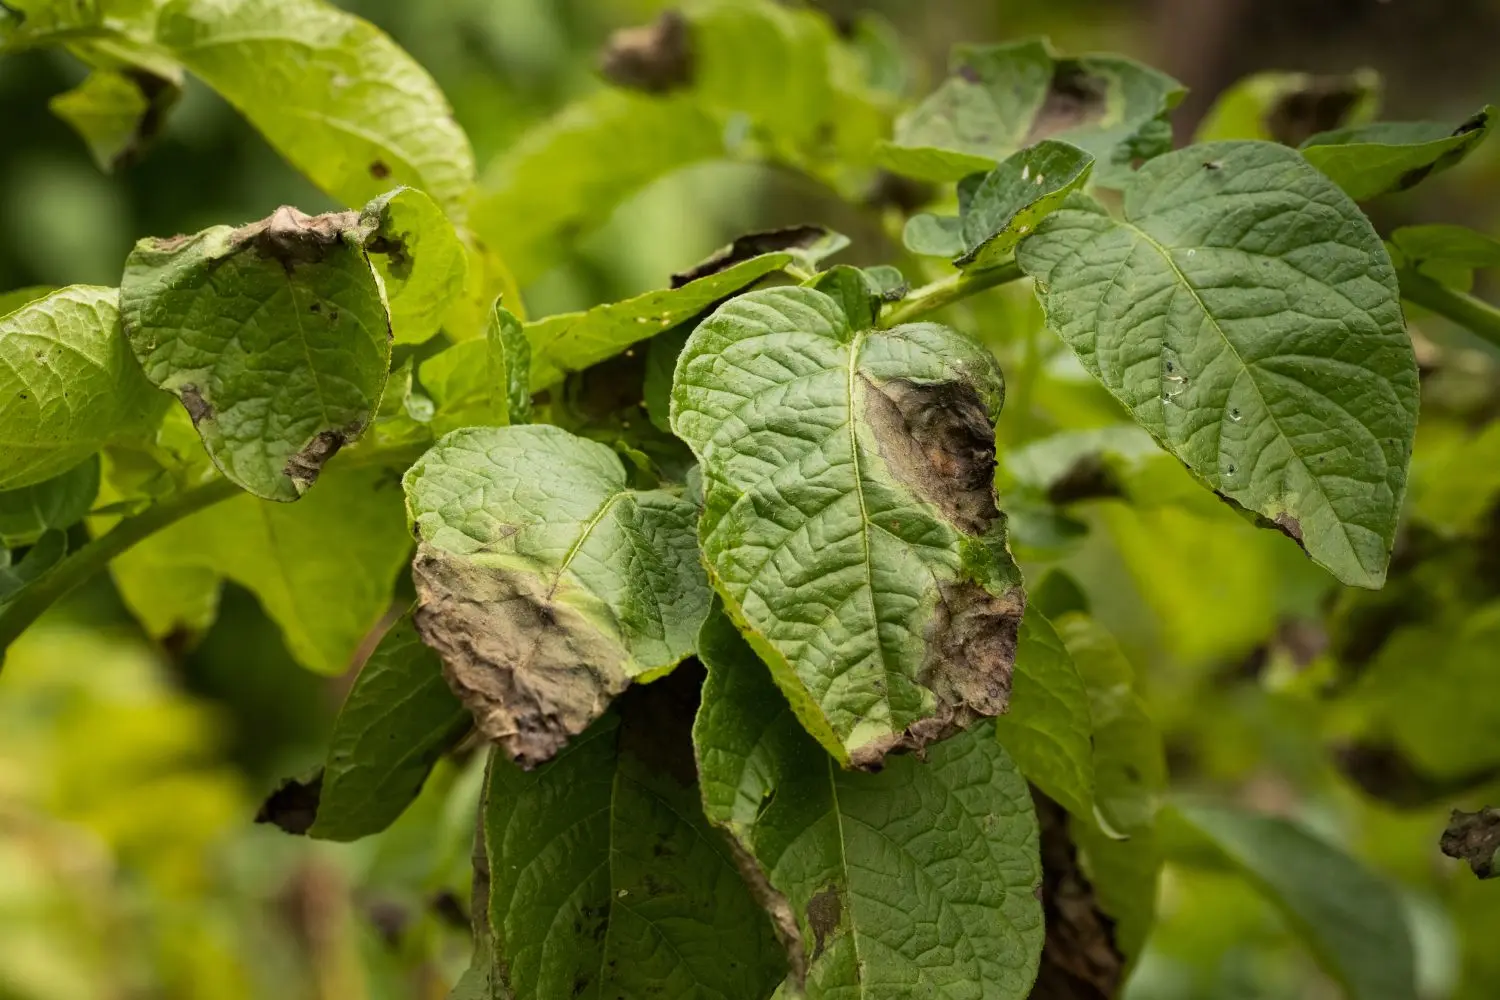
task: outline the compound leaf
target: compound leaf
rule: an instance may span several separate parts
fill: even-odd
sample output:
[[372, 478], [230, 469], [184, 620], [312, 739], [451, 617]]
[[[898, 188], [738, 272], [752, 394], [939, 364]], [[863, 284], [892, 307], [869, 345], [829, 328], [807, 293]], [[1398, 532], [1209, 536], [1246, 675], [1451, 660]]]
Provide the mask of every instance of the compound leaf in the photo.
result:
[[951, 329], [926, 322], [886, 330], [859, 328], [839, 301], [811, 287], [757, 290], [724, 304], [694, 331], [677, 362], [672, 403], [672, 429], [692, 448], [702, 466], [705, 506], [699, 534], [711, 579], [807, 727], [841, 763], [873, 767], [896, 747], [919, 747], [1005, 709], [1024, 597], [994, 496], [994, 426], [1005, 390], [990, 353]]
[[[1356, 205], [1290, 149], [1267, 143], [1233, 142], [1191, 147], [1146, 163], [1126, 188], [1123, 221], [1083, 198], [1047, 218], [1019, 248], [1018, 262], [1035, 280], [1051, 326], [1142, 425], [1217, 493], [1271, 521], [1303, 546], [1313, 559], [1347, 584], [1378, 588], [1384, 579], [1403, 495], [1417, 412], [1417, 371], [1393, 269], [1382, 243]], [[1296, 217], [1295, 228], [1272, 222]]]
[[927, 749], [924, 757], [893, 756], [879, 774], [844, 771], [802, 728], [765, 667], [726, 617], [715, 612], [703, 626], [699, 654], [710, 669], [694, 734], [701, 771], [703, 806], [710, 820], [728, 833], [749, 860], [747, 876], [778, 927], [791, 955], [787, 989], [813, 999], [855, 995], [875, 1000], [922, 996], [968, 995], [1021, 1000], [1030, 990], [1043, 940], [1037, 824], [1025, 781], [986, 723]]
[[1305, 158], [1358, 201], [1411, 188], [1432, 175], [1460, 163], [1487, 137], [1496, 113], [1494, 106], [1487, 106], [1458, 126], [1437, 122], [1383, 122], [1321, 133], [1308, 139], [1301, 148]]
[[625, 470], [614, 450], [549, 425], [464, 429], [445, 436], [405, 476], [408, 513], [420, 543], [413, 569], [419, 598], [414, 618], [423, 639], [443, 656], [453, 684], [473, 712], [479, 729], [525, 768], [542, 763], [595, 720], [632, 681], [663, 675], [691, 653], [710, 598], [691, 528], [698, 513], [692, 502], [670, 492], [629, 490]]
[[127, 261], [120, 297], [130, 344], [150, 380], [179, 398], [196, 425], [210, 456], [225, 476], [256, 496], [279, 501], [295, 501], [315, 482], [323, 464], [345, 444], [358, 438], [374, 419], [390, 362], [390, 326], [379, 283], [361, 245], [365, 234], [353, 213], [312, 217], [284, 207], [266, 220], [236, 230], [221, 225], [187, 238], [141, 240]]
[[404, 187], [375, 199], [364, 209], [362, 223], [372, 231], [366, 245], [376, 269], [381, 275], [387, 295], [392, 333], [396, 343], [422, 343], [438, 332], [452, 303], [464, 293], [468, 269], [468, 253], [442, 209], [423, 192]]
[[108, 443], [148, 436], [170, 402], [144, 377], [122, 330], [116, 289], [87, 286], [71, 286], [26, 302], [0, 317], [0, 490], [11, 490], [40, 483], [67, 472]]

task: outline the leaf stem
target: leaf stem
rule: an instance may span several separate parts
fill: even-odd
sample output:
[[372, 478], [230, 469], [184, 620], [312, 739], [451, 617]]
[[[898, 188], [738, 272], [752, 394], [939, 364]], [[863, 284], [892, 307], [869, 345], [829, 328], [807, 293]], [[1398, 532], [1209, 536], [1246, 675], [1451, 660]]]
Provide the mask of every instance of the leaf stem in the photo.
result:
[[887, 306], [878, 320], [878, 327], [887, 328], [913, 321], [978, 293], [1022, 278], [1024, 274], [1014, 260], [995, 267], [973, 272], [959, 272], [917, 289], [902, 299]]
[[1413, 269], [1401, 269], [1398, 273], [1402, 297], [1464, 327], [1494, 346], [1500, 347], [1500, 309], [1474, 296], [1445, 286]]

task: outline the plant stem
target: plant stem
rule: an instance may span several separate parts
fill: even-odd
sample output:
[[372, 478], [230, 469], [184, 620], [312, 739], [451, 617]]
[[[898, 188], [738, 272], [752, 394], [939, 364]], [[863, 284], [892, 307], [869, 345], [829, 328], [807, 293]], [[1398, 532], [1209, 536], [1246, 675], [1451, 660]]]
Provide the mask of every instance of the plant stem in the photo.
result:
[[1402, 297], [1464, 327], [1496, 347], [1500, 347], [1500, 309], [1474, 296], [1447, 287], [1413, 269], [1403, 269], [1398, 272]]
[[915, 290], [899, 301], [891, 304], [883, 311], [878, 323], [879, 327], [886, 328], [913, 321], [975, 294], [1023, 278], [1024, 274], [1015, 262], [1011, 262], [976, 272], [959, 272]]

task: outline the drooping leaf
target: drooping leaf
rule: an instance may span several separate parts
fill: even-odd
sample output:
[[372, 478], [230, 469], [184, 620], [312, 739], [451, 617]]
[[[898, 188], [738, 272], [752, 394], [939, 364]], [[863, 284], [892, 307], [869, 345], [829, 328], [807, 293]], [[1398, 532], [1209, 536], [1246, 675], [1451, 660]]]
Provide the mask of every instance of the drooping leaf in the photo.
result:
[[1093, 729], [1088, 692], [1067, 650], [1049, 621], [1033, 607], [1028, 609], [1020, 628], [1008, 712], [996, 719], [996, 734], [1025, 777], [1076, 817], [1092, 823], [1094, 803]]
[[1240, 871], [1279, 908], [1327, 971], [1347, 989], [1352, 1000], [1416, 1000], [1414, 950], [1401, 898], [1395, 890], [1342, 851], [1287, 821], [1221, 805], [1181, 804], [1173, 813], [1182, 820], [1173, 824], [1173, 848], [1188, 858], [1207, 850]]
[[34, 544], [47, 530], [69, 528], [86, 515], [99, 491], [100, 469], [97, 457], [90, 457], [72, 469], [54, 478], [14, 490], [0, 491], [0, 547], [12, 548]]
[[1383, 122], [1320, 133], [1309, 138], [1301, 147], [1304, 157], [1358, 201], [1411, 188], [1428, 177], [1458, 164], [1488, 136], [1496, 113], [1494, 106], [1487, 106], [1457, 126], [1438, 122]]
[[702, 671], [684, 671], [624, 694], [617, 709], [608, 713], [550, 762], [528, 774], [495, 753], [483, 815], [495, 973], [486, 1000], [514, 997], [713, 997], [728, 1000], [763, 1000], [785, 973], [785, 958], [767, 919], [742, 882], [734, 854], [705, 820], [699, 803], [689, 726]]
[[800, 240], [789, 247], [733, 261], [734, 247], [682, 276], [688, 279], [682, 284], [579, 312], [550, 316], [525, 325], [526, 334], [532, 348], [532, 386], [539, 389], [552, 384], [569, 372], [579, 371], [700, 314], [720, 300], [738, 292], [762, 278], [795, 262], [813, 260], [842, 245], [842, 238], [833, 241], [826, 231], [806, 226], [817, 238]]
[[692, 502], [670, 492], [629, 490], [624, 467], [613, 449], [547, 425], [462, 429], [445, 437], [407, 472], [405, 479], [408, 513], [420, 543], [413, 569], [419, 598], [414, 620], [423, 639], [443, 656], [450, 679], [472, 711], [480, 731], [525, 768], [543, 763], [595, 720], [632, 681], [659, 677], [691, 654], [709, 597], [692, 530], [697, 511]]
[[[925, 322], [882, 331], [853, 323], [843, 303], [811, 287], [755, 291], [726, 303], [696, 329], [678, 360], [671, 423], [701, 462], [706, 506], [698, 532], [711, 579], [810, 732], [842, 763], [873, 767], [896, 747], [918, 747], [1004, 711], [1024, 598], [994, 496], [994, 423], [1005, 395], [999, 372], [989, 352], [951, 329]], [[875, 304], [865, 296], [866, 324]]]
[[253, 592], [285, 638], [289, 650], [302, 665], [317, 672], [337, 675], [347, 670], [358, 647], [390, 607], [397, 578], [409, 557], [412, 541], [406, 529], [399, 493], [389, 472], [378, 468], [334, 469], [299, 503], [287, 506], [244, 495], [199, 512], [150, 537], [110, 563], [111, 572], [125, 602], [151, 635], [162, 638], [180, 628], [201, 632], [214, 619], [220, 578], [231, 579]]
[[1086, 150], [1098, 163], [1096, 182], [1110, 184], [1127, 177], [1132, 161], [1151, 158], [1172, 148], [1166, 116], [1186, 92], [1175, 80], [1123, 57], [1100, 55], [1071, 58], [1057, 56], [1043, 38], [991, 46], [955, 46], [950, 75], [934, 94], [898, 121], [894, 140], [880, 148], [879, 157], [888, 170], [932, 181], [955, 181], [976, 172], [988, 172], [1010, 155], [1045, 138], [1058, 138]]
[[1057, 631], [1088, 690], [1093, 728], [1093, 755], [1097, 810], [1092, 822], [1075, 817], [1069, 828], [1083, 855], [1099, 905], [1116, 923], [1115, 944], [1130, 959], [1138, 958], [1155, 921], [1158, 879], [1163, 859], [1155, 822], [1158, 808], [1168, 783], [1162, 738], [1134, 685], [1134, 672], [1113, 637], [1087, 616], [1073, 612], [1056, 619]]
[[[1142, 425], [1211, 489], [1269, 520], [1300, 542], [1314, 560], [1348, 584], [1377, 588], [1383, 582], [1403, 496], [1417, 413], [1417, 372], [1392, 266], [1382, 244], [1356, 205], [1290, 149], [1266, 143], [1214, 143], [1174, 152], [1145, 164], [1126, 188], [1123, 221], [1084, 199], [1052, 215], [1019, 247], [1018, 262], [1035, 280], [1051, 326]], [[1268, 223], [1293, 213], [1302, 221], [1294, 229]]]
[[1320, 76], [1305, 73], [1272, 71], [1248, 76], [1220, 95], [1197, 129], [1195, 141], [1263, 140], [1298, 146], [1315, 134], [1366, 124], [1376, 115], [1380, 101], [1381, 79], [1373, 70], [1363, 69], [1348, 74]]
[[335, 724], [325, 765], [307, 791], [312, 800], [313, 822], [292, 832], [333, 841], [351, 841], [386, 830], [416, 798], [436, 763], [470, 729], [471, 717], [447, 686], [438, 657], [421, 642], [408, 616], [402, 618], [387, 632], [360, 671]]
[[372, 232], [366, 245], [387, 292], [392, 333], [396, 343], [422, 343], [437, 333], [453, 301], [462, 295], [468, 273], [468, 255], [454, 228], [439, 206], [423, 192], [410, 188], [402, 188], [375, 199], [364, 209], [362, 221]]
[[474, 181], [474, 156], [441, 91], [425, 70], [375, 26], [320, 0], [171, 0], [160, 9], [155, 41], [239, 110], [277, 150], [331, 196], [349, 206], [358, 206], [403, 183], [424, 191], [453, 217], [460, 219]]
[[170, 401], [144, 378], [121, 328], [117, 290], [90, 286], [70, 286], [26, 303], [0, 317], [0, 469], [0, 490], [11, 490], [40, 483], [67, 472], [108, 443], [148, 436]]
[[54, 114], [68, 123], [83, 138], [100, 170], [110, 172], [134, 162], [159, 132], [164, 118], [181, 93], [181, 79], [166, 79], [141, 70], [125, 71], [96, 69], [77, 87], [52, 99], [48, 104]]
[[1500, 809], [1485, 808], [1475, 812], [1453, 811], [1449, 824], [1441, 838], [1441, 849], [1445, 855], [1468, 863], [1475, 876], [1480, 879], [1494, 878], [1500, 869], [1496, 862], [1500, 855]]
[[1020, 1000], [1028, 995], [1042, 943], [1036, 821], [1025, 782], [987, 723], [928, 748], [923, 759], [910, 755], [892, 756], [878, 775], [844, 771], [803, 729], [766, 668], [724, 614], [714, 613], [703, 626], [699, 654], [710, 669], [694, 734], [701, 771], [703, 806], [710, 820], [727, 832], [747, 858], [747, 875], [792, 955], [786, 992], [810, 999], [856, 996], [882, 1000], [919, 996], [979, 996]]
[[947, 253], [960, 268], [980, 270], [1008, 261], [1019, 241], [1047, 215], [1061, 206], [1069, 194], [1086, 184], [1094, 164], [1091, 155], [1064, 142], [1046, 140], [1013, 154], [987, 175], [967, 177], [960, 188], [961, 217], [956, 220], [928, 215], [915, 216], [906, 223], [905, 245], [917, 252], [952, 250], [957, 236], [957, 253]]
[[390, 326], [378, 281], [362, 248], [363, 234], [353, 213], [312, 217], [284, 207], [266, 220], [236, 230], [221, 225], [187, 238], [141, 240], [127, 260], [120, 298], [130, 344], [150, 380], [180, 398], [220, 471], [244, 489], [268, 500], [295, 501], [316, 481], [323, 464], [344, 445], [358, 438], [374, 419], [390, 361]]

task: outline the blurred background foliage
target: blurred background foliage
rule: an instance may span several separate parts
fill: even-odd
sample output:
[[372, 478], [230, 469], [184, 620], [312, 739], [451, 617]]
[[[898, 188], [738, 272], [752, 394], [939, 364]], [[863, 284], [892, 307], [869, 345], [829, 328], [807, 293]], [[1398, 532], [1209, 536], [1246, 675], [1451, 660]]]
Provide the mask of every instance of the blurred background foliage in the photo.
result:
[[[1116, 405], [1047, 334], [1028, 290], [1009, 288], [953, 307], [950, 321], [993, 345], [1011, 384], [1002, 433], [1002, 485], [1034, 596], [1050, 613], [1085, 605], [1121, 639], [1167, 741], [1174, 790], [1206, 792], [1300, 820], [1400, 885], [1418, 948], [1422, 997], [1483, 1000], [1500, 996], [1500, 884], [1479, 882], [1436, 850], [1449, 807], [1492, 804], [1500, 755], [1500, 353], [1419, 313], [1412, 324], [1424, 372], [1422, 417], [1405, 525], [1385, 592], [1342, 590], [1283, 537], [1252, 527], [1131, 436]], [[13, 650], [0, 690], [0, 1000], [441, 998], [468, 960], [467, 878], [479, 754], [446, 761], [413, 809], [385, 835], [347, 847], [290, 838], [249, 821], [277, 779], [314, 767], [349, 679], [322, 680], [298, 668], [252, 596], [230, 585], [208, 633], [148, 643], [104, 578], [48, 618]], [[917, 97], [940, 77], [949, 45], [1047, 33], [1063, 51], [1122, 51], [1168, 71], [1193, 88], [1175, 123], [1188, 139], [1219, 94], [1246, 74], [1272, 69], [1341, 74], [1368, 66], [1384, 78], [1384, 116], [1459, 120], [1500, 92], [1500, 65], [1492, 57], [1500, 3], [1485, 0], [826, 0], [838, 23], [874, 11], [908, 60], [888, 67], [889, 85]], [[109, 177], [46, 102], [81, 81], [85, 70], [58, 50], [0, 58], [0, 289], [78, 282], [114, 284], [133, 239], [258, 218], [285, 202], [313, 211], [335, 206], [286, 166], [228, 106], [194, 81], [145, 160]], [[785, 170], [707, 162], [653, 182], [524, 289], [533, 316], [610, 300], [652, 287], [742, 231], [807, 220], [853, 236], [852, 263], [898, 263], [916, 284], [936, 273], [901, 250], [892, 218]], [[613, 29], [651, 18], [667, 5], [649, 0], [351, 0], [342, 4], [387, 30], [439, 79], [484, 165], [571, 99], [598, 89], [595, 54]], [[1337, 997], [1292, 930], [1246, 884], [1227, 874], [1168, 868], [1159, 925], [1129, 989], [1140, 1000]], [[1442, 179], [1369, 207], [1380, 230], [1417, 222], [1459, 222], [1500, 237], [1500, 144], [1492, 143]], [[1104, 457], [1060, 464], [1069, 449]]]

